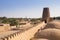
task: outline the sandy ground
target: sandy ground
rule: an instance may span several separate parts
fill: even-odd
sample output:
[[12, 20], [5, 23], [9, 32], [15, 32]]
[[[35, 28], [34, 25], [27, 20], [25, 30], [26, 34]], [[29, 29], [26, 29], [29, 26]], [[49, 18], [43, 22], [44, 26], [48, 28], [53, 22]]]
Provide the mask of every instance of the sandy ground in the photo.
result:
[[24, 30], [31, 28], [29, 27], [33, 27], [34, 26], [29, 23], [25, 24], [27, 25], [23, 25], [23, 27], [18, 29], [18, 31], [16, 27], [16, 29], [14, 28], [8, 31], [0, 32], [0, 38], [2, 38], [6, 37], [11, 34], [18, 32], [21, 32], [26, 31]]
[[[48, 23], [47, 24], [43, 29], [38, 31], [35, 35], [35, 37], [32, 40], [60, 40], [60, 21], [59, 20], [55, 20]], [[43, 39], [40, 39], [43, 38]], [[45, 39], [44, 39], [45, 38]], [[46, 39], [47, 38], [47, 39]]]

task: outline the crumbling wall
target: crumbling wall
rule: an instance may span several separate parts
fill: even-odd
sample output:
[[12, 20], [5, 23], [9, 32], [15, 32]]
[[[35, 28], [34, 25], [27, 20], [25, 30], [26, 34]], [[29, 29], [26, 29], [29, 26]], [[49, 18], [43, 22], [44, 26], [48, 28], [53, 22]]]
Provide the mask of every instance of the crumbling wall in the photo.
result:
[[7, 36], [8, 37], [1, 38], [1, 40], [30, 40], [33, 36], [34, 38], [34, 35], [38, 30], [39, 29], [45, 25], [45, 23], [43, 22], [38, 25], [25, 31], [21, 33], [22, 32], [17, 32]]

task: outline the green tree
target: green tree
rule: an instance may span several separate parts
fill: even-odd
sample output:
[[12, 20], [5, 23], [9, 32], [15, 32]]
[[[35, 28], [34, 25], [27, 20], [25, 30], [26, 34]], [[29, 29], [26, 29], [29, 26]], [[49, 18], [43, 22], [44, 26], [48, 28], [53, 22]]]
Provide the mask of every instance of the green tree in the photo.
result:
[[18, 25], [18, 23], [15, 19], [11, 19], [10, 22], [10, 24], [11, 26]]
[[2, 17], [2, 19], [1, 17], [2, 23], [8, 23], [8, 19], [6, 17]]

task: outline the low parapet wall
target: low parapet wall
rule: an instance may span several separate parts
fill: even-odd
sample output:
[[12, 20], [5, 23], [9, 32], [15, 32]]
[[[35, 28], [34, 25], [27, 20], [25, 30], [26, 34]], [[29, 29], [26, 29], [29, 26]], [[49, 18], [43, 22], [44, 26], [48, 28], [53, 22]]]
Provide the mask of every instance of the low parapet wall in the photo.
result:
[[8, 37], [1, 38], [1, 40], [30, 40], [33, 36], [34, 38], [34, 35], [38, 30], [39, 29], [45, 25], [45, 23], [43, 22], [41, 23], [35, 27], [29, 29], [21, 33], [19, 32], [17, 32], [13, 34], [6, 36]]

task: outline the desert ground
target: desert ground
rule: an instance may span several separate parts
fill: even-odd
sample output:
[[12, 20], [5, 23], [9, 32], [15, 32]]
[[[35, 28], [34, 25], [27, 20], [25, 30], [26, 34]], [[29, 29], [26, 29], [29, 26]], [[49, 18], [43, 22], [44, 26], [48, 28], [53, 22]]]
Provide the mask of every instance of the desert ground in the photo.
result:
[[60, 40], [60, 21], [59, 20], [55, 20], [53, 21], [52, 21], [46, 24], [45, 27], [38, 31], [37, 30], [37, 34], [36, 32], [34, 36], [31, 40]]
[[[60, 21], [58, 20], [53, 20], [53, 21], [46, 23], [44, 23], [46, 24], [42, 26], [44, 27], [40, 27], [36, 33], [35, 32], [34, 37], [33, 37], [29, 40], [60, 40]], [[0, 32], [0, 39], [1, 40], [1, 38], [8, 37], [8, 36], [13, 34], [16, 33], [20, 32], [20, 33], [25, 31], [37, 25], [38, 25], [40, 24], [36, 24], [34, 25], [33, 23], [33, 25], [29, 23], [25, 24], [27, 25], [21, 25], [19, 29], [14, 27], [13, 27], [9, 30], [8, 31]]]
[[[37, 25], [35, 24], [36, 25], [28, 23], [27, 23], [24, 25], [20, 25], [19, 29], [18, 27], [17, 29], [16, 26], [12, 26], [9, 30], [6, 30], [0, 31], [0, 39], [1, 40], [1, 38], [4, 38], [9, 36], [10, 35], [16, 34], [16, 33], [20, 32], [21, 33]], [[0, 29], [1, 29], [1, 28], [0, 27]]]

